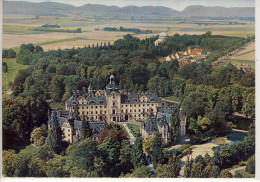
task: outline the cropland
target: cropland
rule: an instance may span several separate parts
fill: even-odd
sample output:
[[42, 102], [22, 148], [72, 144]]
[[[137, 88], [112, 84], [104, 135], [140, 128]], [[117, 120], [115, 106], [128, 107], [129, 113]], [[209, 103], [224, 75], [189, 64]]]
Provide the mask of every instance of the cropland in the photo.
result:
[[[116, 40], [123, 38], [124, 35], [129, 34], [144, 40], [147, 37], [155, 36], [163, 32], [167, 32], [170, 36], [176, 34], [176, 33], [181, 35], [186, 34], [197, 34], [199, 35], [209, 31], [216, 35], [223, 35], [244, 37], [247, 36], [254, 35], [254, 31], [255, 27], [254, 22], [238, 20], [241, 24], [235, 25], [221, 25], [223, 24], [215, 25], [210, 24], [208, 25], [201, 25], [189, 23], [181, 23], [173, 19], [167, 18], [161, 20], [157, 19], [150, 19], [144, 18], [138, 21], [129, 19], [130, 20], [123, 20], [119, 18], [109, 17], [104, 18], [82, 17], [68, 16], [70, 17], [37, 17], [30, 15], [15, 16], [10, 14], [4, 14], [3, 19], [3, 49], [12, 48], [18, 48], [22, 43], [26, 44], [31, 43], [42, 46], [44, 50], [57, 49], [63, 49], [77, 47], [91, 46], [107, 42], [113, 43]], [[152, 30], [152, 33], [142, 34], [137, 34], [130, 32], [109, 32], [101, 30], [106, 27], [111, 27], [120, 28], [121, 26], [127, 28], [134, 28], [142, 30]], [[43, 31], [33, 31], [46, 24], [53, 25], [57, 24], [61, 27], [54, 30], [52, 32], [41, 29]], [[74, 30], [81, 27], [82, 33], [69, 33], [65, 30]], [[204, 20], [209, 22], [211, 21], [206, 19]], [[196, 19], [192, 20], [196, 22]], [[61, 32], [54, 32], [59, 31]]]

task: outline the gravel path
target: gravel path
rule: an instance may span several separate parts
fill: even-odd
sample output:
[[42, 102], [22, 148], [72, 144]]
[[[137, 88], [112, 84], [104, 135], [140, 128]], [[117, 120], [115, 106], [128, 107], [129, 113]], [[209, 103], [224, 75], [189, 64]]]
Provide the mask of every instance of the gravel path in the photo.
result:
[[131, 131], [126, 124], [123, 124], [123, 125], [128, 133], [130, 137], [130, 143], [133, 144], [134, 144], [134, 143], [136, 139], [131, 132]]
[[229, 171], [234, 177], [236, 171], [242, 170], [246, 168], [246, 166], [242, 166], [237, 168], [236, 168]]

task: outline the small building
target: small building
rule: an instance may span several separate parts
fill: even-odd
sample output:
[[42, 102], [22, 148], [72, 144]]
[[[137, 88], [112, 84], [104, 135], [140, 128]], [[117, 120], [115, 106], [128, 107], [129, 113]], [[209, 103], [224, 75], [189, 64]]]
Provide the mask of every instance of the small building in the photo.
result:
[[161, 43], [168, 39], [169, 36], [168, 35], [166, 32], [162, 32], [159, 36], [159, 40], [158, 38], [154, 43], [156, 47], [157, 46]]
[[[144, 124], [143, 122], [140, 128], [140, 134], [141, 134], [143, 138], [148, 138], [149, 136], [153, 136], [158, 132], [160, 135], [161, 133], [162, 143], [167, 143], [171, 136], [171, 123], [172, 107], [167, 107], [163, 106], [165, 107], [159, 107], [158, 110], [156, 117], [153, 117], [153, 115], [151, 113]], [[186, 134], [186, 123], [187, 117], [182, 113], [182, 109], [180, 109], [179, 116], [180, 121], [179, 134], [179, 139], [183, 138]]]
[[[68, 142], [72, 144], [78, 143], [82, 139], [81, 132], [82, 121], [80, 117], [76, 118], [72, 117], [72, 113], [68, 111], [64, 111], [58, 110], [60, 111], [53, 111], [51, 114], [51, 118], [48, 122], [48, 129], [51, 130], [53, 122], [53, 115], [56, 113], [58, 124], [61, 129], [63, 133], [63, 140]], [[98, 140], [99, 136], [106, 126], [106, 123], [103, 121], [96, 122], [92, 121], [89, 121], [90, 127], [91, 130], [92, 128], [92, 139], [96, 141]]]

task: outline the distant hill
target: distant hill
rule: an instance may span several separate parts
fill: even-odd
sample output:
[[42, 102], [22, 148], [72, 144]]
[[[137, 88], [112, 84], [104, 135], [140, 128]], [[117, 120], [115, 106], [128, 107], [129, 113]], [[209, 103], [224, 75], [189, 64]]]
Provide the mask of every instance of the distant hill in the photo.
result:
[[186, 8], [182, 11], [182, 16], [187, 16], [206, 17], [255, 17], [255, 8], [251, 7], [235, 8], [228, 8], [217, 6], [210, 7], [198, 5], [193, 5], [195, 6], [190, 6]]
[[122, 8], [115, 6], [110, 6], [94, 4], [88, 4], [78, 7], [61, 3], [49, 2], [36, 3], [20, 1], [3, 1], [3, 14], [23, 14], [45, 16], [67, 16], [67, 14], [74, 13], [85, 15], [125, 15], [148, 16], [153, 16], [186, 17], [241, 17], [255, 17], [255, 8], [251, 7], [245, 8], [234, 8], [214, 7], [202, 6], [198, 5], [190, 6], [181, 11], [174, 10], [170, 8], [159, 6], [144, 6], [140, 7], [136, 6], [127, 6]]
[[30, 15], [49, 16], [66, 16], [66, 14], [71, 12], [71, 11], [75, 10], [76, 7], [69, 5], [60, 3], [50, 2], [34, 3], [30, 2], [18, 1], [3, 1], [3, 14], [26, 14]]

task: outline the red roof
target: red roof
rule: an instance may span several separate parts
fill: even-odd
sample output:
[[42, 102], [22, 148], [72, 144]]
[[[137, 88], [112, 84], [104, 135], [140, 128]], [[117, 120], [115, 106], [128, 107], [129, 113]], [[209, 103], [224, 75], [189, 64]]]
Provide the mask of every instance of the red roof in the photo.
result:
[[191, 63], [180, 61], [179, 62], [179, 66], [182, 67], [189, 64]]
[[197, 52], [202, 53], [202, 49], [197, 49]]
[[158, 60], [161, 64], [164, 60], [165, 62], [165, 58], [160, 58]]
[[197, 55], [197, 51], [192, 51], [192, 55]]

